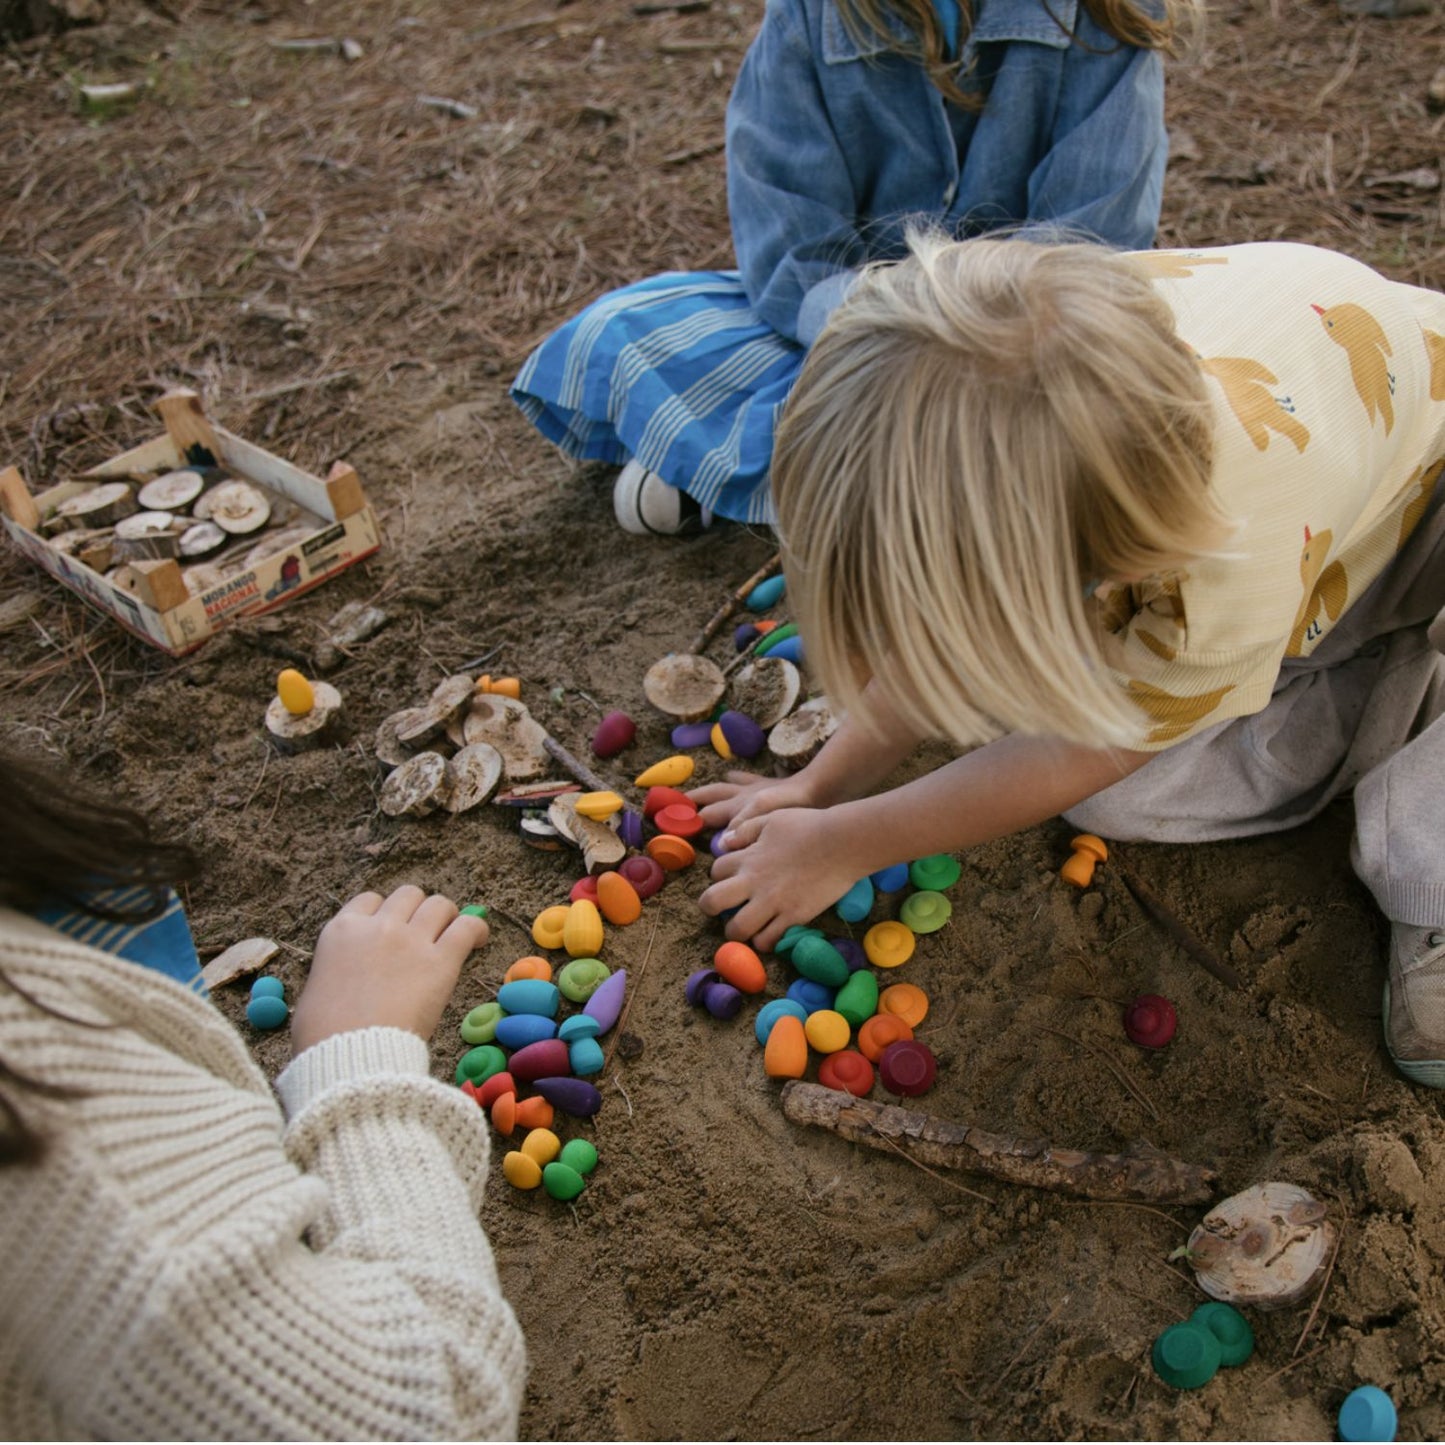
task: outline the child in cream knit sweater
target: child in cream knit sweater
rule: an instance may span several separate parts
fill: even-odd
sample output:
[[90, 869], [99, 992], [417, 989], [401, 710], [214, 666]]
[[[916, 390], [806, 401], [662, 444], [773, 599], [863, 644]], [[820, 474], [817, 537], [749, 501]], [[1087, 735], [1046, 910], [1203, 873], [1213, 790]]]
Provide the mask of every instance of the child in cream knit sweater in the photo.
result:
[[[353, 898], [324, 929], [293, 1022], [293, 1059], [271, 1089], [231, 1026], [186, 982], [147, 964], [146, 948], [175, 957], [165, 905], [181, 854], [151, 841], [143, 823], [122, 809], [74, 806], [29, 768], [0, 759], [0, 1257], [0, 1429], [9, 1438], [369, 1439], [515, 1438], [525, 1373], [524, 1346], [478, 1217], [489, 1152], [484, 1120], [469, 1100], [429, 1077], [427, 1044], [467, 955], [486, 940], [487, 925], [415, 886]], [[116, 920], [95, 941], [126, 946], [124, 957], [73, 941], [62, 930], [81, 912]], [[159, 920], [148, 946], [145, 913]]]

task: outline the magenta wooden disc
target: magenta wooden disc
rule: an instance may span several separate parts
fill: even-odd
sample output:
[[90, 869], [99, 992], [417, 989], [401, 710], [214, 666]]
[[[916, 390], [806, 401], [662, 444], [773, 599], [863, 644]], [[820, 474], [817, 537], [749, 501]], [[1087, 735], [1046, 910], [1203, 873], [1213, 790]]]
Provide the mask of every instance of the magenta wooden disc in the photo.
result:
[[936, 1072], [936, 1060], [931, 1050], [920, 1042], [910, 1039], [896, 1041], [885, 1048], [878, 1061], [879, 1075], [885, 1089], [894, 1094], [911, 1097], [923, 1094], [932, 1086]]
[[1173, 1004], [1164, 996], [1145, 994], [1137, 997], [1125, 1008], [1123, 1018], [1124, 1029], [1131, 1042], [1143, 1048], [1155, 1049], [1165, 1047], [1175, 1036], [1177, 1017]]

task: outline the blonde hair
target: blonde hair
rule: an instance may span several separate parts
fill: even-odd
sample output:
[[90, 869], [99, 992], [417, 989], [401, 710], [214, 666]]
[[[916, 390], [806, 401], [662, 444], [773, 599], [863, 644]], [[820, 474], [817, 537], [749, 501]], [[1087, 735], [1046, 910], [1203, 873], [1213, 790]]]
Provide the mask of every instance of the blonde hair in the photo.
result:
[[1213, 416], [1197, 360], [1176, 338], [1172, 315], [1137, 262], [1099, 247], [982, 238], [960, 242], [914, 233], [907, 260], [867, 268], [814, 345], [779, 425], [772, 474], [787, 576], [810, 662], [836, 705], [868, 721], [862, 686], [875, 677], [893, 705], [931, 733], [967, 746], [1006, 730], [1048, 734], [1092, 746], [1124, 745], [1138, 737], [1143, 717], [1110, 678], [1085, 603], [1085, 584], [1172, 572], [1223, 547], [1232, 529], [1210, 491]]
[[[835, 0], [844, 24], [860, 43], [881, 42], [890, 50], [917, 60], [938, 90], [964, 109], [981, 109], [981, 98], [961, 88], [958, 57], [949, 55], [944, 29], [933, 0]], [[1203, 0], [1162, 0], [1157, 18], [1148, 6], [1128, 0], [1082, 0], [1082, 5], [1102, 30], [1123, 44], [1179, 55], [1202, 24]], [[961, 34], [966, 37], [972, 29], [977, 0], [959, 0]], [[898, 26], [907, 33], [909, 39], [900, 43]]]

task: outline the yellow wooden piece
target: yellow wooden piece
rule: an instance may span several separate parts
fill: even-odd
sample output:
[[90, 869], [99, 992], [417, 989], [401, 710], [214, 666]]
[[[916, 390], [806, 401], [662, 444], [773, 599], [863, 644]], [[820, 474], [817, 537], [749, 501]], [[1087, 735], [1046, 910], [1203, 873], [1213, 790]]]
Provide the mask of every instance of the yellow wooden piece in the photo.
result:
[[851, 1028], [846, 1018], [838, 1012], [824, 1009], [816, 1011], [809, 1015], [804, 1025], [805, 1036], [809, 1045], [818, 1052], [828, 1054], [847, 1048], [851, 1035]]
[[542, 1179], [542, 1167], [536, 1159], [518, 1150], [512, 1150], [505, 1155], [503, 1161], [503, 1173], [508, 1182], [518, 1189], [529, 1190], [539, 1186]]
[[556, 1133], [547, 1128], [533, 1128], [526, 1135], [521, 1146], [521, 1151], [540, 1166], [544, 1166], [556, 1158], [561, 1150], [561, 1142]]
[[895, 968], [906, 962], [913, 954], [916, 942], [913, 930], [903, 923], [895, 920], [886, 920], [872, 926], [863, 937], [862, 946], [869, 963], [879, 968]]
[[617, 793], [609, 791], [601, 791], [580, 794], [575, 801], [575, 812], [585, 817], [599, 821], [604, 821], [623, 807], [625, 801]]
[[646, 788], [656, 786], [679, 786], [688, 780], [694, 772], [694, 760], [690, 757], [678, 754], [664, 759], [648, 768], [635, 779], [636, 786]]
[[567, 909], [563, 928], [562, 945], [572, 958], [596, 957], [602, 949], [604, 933], [601, 916], [596, 905], [588, 899], [582, 898], [572, 903]]
[[569, 910], [569, 905], [554, 905], [543, 910], [535, 919], [532, 928], [532, 939], [542, 948], [555, 949], [563, 946], [564, 932]]
[[715, 723], [711, 729], [710, 740], [715, 751], [725, 760], [732, 760], [734, 755], [721, 728], [720, 723]]
[[277, 693], [287, 712], [294, 716], [304, 716], [311, 712], [315, 704], [315, 693], [312, 684], [297, 670], [288, 668], [280, 672], [277, 678]]
[[1108, 855], [1107, 844], [1095, 835], [1077, 835], [1071, 842], [1072, 855], [1060, 870], [1061, 878], [1079, 888], [1087, 887], [1092, 881], [1096, 864], [1107, 860]]

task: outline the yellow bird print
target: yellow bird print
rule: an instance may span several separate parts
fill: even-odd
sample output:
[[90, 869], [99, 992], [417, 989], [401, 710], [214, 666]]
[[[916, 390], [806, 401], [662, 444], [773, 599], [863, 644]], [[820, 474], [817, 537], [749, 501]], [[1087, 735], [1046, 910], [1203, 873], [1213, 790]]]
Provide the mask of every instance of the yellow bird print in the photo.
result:
[[1332, 621], [1337, 620], [1343, 611], [1348, 597], [1348, 578], [1345, 569], [1339, 561], [1324, 565], [1334, 538], [1328, 529], [1314, 535], [1305, 527], [1305, 545], [1300, 557], [1300, 571], [1304, 594], [1290, 636], [1286, 651], [1286, 656], [1300, 656], [1305, 640], [1316, 635], [1316, 619], [1322, 606]]
[[1228, 257], [1193, 255], [1187, 252], [1156, 251], [1136, 253], [1133, 258], [1158, 278], [1175, 279], [1186, 279], [1193, 275], [1194, 270], [1203, 266], [1222, 266], [1228, 264]]
[[1445, 400], [1445, 335], [1426, 330], [1423, 333], [1430, 370], [1430, 381], [1429, 392], [1432, 400]]
[[1149, 732], [1147, 741], [1151, 743], [1164, 743], [1178, 738], [1215, 709], [1226, 694], [1235, 687], [1232, 683], [1197, 696], [1178, 696], [1136, 679], [1130, 679], [1127, 685], [1128, 691], [1144, 712], [1159, 724]]
[[1294, 443], [1298, 452], [1303, 453], [1310, 439], [1309, 429], [1293, 415], [1289, 398], [1278, 399], [1269, 388], [1278, 384], [1278, 378], [1259, 362], [1248, 358], [1221, 358], [1199, 358], [1203, 370], [1219, 382], [1229, 406], [1257, 449], [1263, 452], [1268, 447], [1272, 430]]
[[1346, 351], [1354, 384], [1372, 426], [1377, 415], [1383, 416], [1387, 436], [1392, 428], [1394, 419], [1392, 398], [1395, 380], [1385, 359], [1392, 355], [1391, 345], [1381, 325], [1367, 310], [1353, 303], [1339, 303], [1326, 309], [1312, 303], [1330, 339]]

